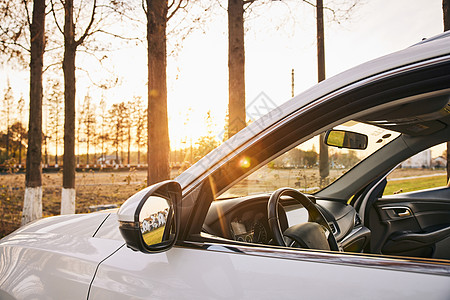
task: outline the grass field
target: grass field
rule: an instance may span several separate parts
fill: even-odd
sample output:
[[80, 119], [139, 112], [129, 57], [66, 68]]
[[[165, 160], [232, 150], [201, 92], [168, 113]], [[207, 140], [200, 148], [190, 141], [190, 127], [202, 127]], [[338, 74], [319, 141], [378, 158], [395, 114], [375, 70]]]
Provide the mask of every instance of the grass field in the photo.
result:
[[153, 245], [162, 242], [165, 226], [160, 227], [152, 231], [146, 232], [143, 236], [144, 242], [148, 245]]
[[403, 180], [389, 181], [385, 189], [384, 195], [389, 195], [414, 191], [444, 186], [446, 185], [446, 178], [445, 174], [440, 176], [436, 176], [423, 178], [419, 178], [407, 179]]
[[[76, 174], [76, 213], [85, 213], [91, 211], [90, 206], [113, 204], [119, 206], [129, 197], [146, 186], [146, 171], [139, 171], [134, 170], [127, 172], [81, 172]], [[0, 176], [0, 238], [16, 229], [20, 226], [25, 184], [25, 174], [7, 174]], [[402, 178], [429, 175], [433, 177], [391, 181], [387, 187], [387, 193], [392, 194], [399, 191], [405, 192], [410, 191], [412, 187], [422, 189], [446, 185], [445, 176], [432, 176], [443, 172], [443, 171], [412, 169], [400, 169], [394, 171], [389, 178]], [[273, 191], [273, 182], [277, 181], [277, 186], [293, 186], [299, 179], [303, 187], [311, 188], [312, 192], [318, 184], [317, 170], [311, 169], [300, 170], [302, 174], [298, 175], [299, 171], [280, 169], [267, 169], [267, 173], [261, 176], [265, 178], [264, 191], [255, 189], [255, 192]], [[43, 217], [60, 214], [60, 203], [62, 179], [62, 173], [55, 173], [51, 174], [43, 174]], [[253, 193], [252, 181], [262, 181], [262, 179], [251, 175], [244, 188]], [[342, 170], [332, 170], [329, 176], [338, 176], [342, 174]], [[174, 172], [172, 178], [178, 175]]]

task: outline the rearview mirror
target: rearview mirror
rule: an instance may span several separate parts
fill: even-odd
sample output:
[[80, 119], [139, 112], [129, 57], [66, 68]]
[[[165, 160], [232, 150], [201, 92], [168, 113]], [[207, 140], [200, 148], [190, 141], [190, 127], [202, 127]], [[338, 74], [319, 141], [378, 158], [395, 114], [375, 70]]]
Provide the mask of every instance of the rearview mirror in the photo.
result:
[[181, 200], [181, 188], [178, 182], [174, 181], [165, 181], [146, 188], [129, 198], [121, 207], [118, 212], [119, 229], [127, 244], [127, 246], [135, 250], [147, 253], [164, 251], [170, 249], [176, 241], [178, 232], [179, 222], [179, 211], [178, 207]]
[[340, 148], [355, 149], [363, 150], [367, 148], [368, 142], [368, 136], [363, 134], [348, 131], [340, 130], [330, 130], [326, 132], [325, 140], [325, 144], [336, 147]]

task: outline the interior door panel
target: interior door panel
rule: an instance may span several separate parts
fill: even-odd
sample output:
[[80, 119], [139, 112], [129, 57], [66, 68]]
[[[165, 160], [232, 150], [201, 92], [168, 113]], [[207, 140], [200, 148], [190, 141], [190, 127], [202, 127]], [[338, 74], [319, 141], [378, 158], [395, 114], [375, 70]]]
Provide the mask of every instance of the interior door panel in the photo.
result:
[[389, 255], [412, 256], [434, 258], [443, 258], [450, 259], [450, 249], [448, 246], [450, 239], [450, 188], [447, 187], [428, 190], [387, 196], [377, 199], [371, 209], [369, 214], [370, 220], [370, 227], [373, 237], [371, 251]]

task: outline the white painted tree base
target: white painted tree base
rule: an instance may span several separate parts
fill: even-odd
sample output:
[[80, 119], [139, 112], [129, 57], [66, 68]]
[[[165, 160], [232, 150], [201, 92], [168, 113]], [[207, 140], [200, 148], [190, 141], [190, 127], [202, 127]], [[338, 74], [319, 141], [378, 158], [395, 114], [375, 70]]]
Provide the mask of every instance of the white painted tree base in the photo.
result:
[[74, 214], [75, 212], [75, 205], [76, 193], [75, 189], [68, 189], [64, 188], [62, 189], [61, 200], [61, 215], [68, 214]]
[[42, 186], [38, 187], [26, 187], [25, 189], [24, 202], [22, 218], [22, 226], [32, 221], [37, 219], [42, 218]]

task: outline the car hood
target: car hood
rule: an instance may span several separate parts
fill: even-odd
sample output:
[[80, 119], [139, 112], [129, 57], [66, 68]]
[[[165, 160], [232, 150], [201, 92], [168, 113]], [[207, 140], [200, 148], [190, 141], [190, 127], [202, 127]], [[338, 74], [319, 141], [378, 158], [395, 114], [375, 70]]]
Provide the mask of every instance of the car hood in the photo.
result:
[[13, 233], [6, 237], [7, 238], [17, 235], [22, 234], [38, 233], [39, 234], [59, 234], [84, 237], [93, 237], [99, 227], [109, 216], [110, 212], [99, 212], [97, 213], [69, 215], [63, 215], [45, 218], [32, 222], [20, 228]]
[[44, 241], [50, 236], [68, 236], [74, 238], [78, 238], [87, 239], [92, 238], [114, 240], [124, 242], [122, 237], [118, 228], [117, 209], [112, 209], [99, 212], [85, 214], [63, 215], [56, 216], [40, 219], [21, 227], [9, 235], [0, 240], [0, 245], [5, 243], [10, 240], [20, 239], [25, 236], [32, 239], [36, 242], [40, 240]]
[[[125, 245], [125, 242], [116, 235], [116, 239], [105, 238], [97, 235], [103, 224], [109, 224], [104, 229], [118, 228], [117, 220], [106, 221], [115, 213], [108, 211], [89, 214], [65, 215], [46, 218], [33, 222], [20, 228], [11, 234], [0, 240], [0, 285], [4, 291], [14, 291], [18, 299], [35, 298], [35, 295], [50, 293], [57, 295], [57, 299], [67, 298], [67, 293], [71, 294], [71, 298], [81, 299], [86, 297], [90, 283], [100, 262]], [[73, 287], [69, 293], [67, 287]], [[17, 288], [19, 282], [20, 289]]]

